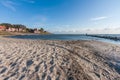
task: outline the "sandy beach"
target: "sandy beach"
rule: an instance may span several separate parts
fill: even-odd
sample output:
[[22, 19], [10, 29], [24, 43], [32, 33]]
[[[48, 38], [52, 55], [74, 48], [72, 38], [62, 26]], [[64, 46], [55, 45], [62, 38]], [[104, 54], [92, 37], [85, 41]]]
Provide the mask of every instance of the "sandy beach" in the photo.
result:
[[120, 80], [120, 46], [108, 43], [101, 42], [95, 41], [89, 41], [85, 40], [77, 41], [62, 41], [42, 40], [29, 40], [6, 38], [0, 37], [0, 80]]

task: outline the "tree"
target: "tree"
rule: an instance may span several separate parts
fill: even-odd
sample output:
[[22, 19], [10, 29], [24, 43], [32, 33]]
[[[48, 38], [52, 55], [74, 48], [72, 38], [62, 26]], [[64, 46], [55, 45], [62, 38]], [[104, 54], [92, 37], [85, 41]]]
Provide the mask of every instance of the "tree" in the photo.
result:
[[5, 28], [8, 29], [10, 27], [12, 27], [12, 24], [6, 23], [1, 23], [0, 25], [3, 26], [7, 27]]
[[26, 29], [26, 26], [21, 24], [13, 24], [14, 29], [15, 28], [19, 28]]
[[40, 32], [44, 32], [44, 29], [42, 28], [39, 29]]
[[34, 33], [34, 29], [26, 28], [26, 32]]

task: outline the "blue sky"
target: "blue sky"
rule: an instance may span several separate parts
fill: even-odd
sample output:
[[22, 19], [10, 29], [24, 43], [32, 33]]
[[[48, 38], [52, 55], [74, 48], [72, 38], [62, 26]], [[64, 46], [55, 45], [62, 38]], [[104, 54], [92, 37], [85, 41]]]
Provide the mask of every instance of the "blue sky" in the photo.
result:
[[44, 29], [54, 33], [74, 33], [78, 34], [83, 33], [108, 33], [112, 34], [113, 33], [117, 34], [120, 33], [120, 0], [0, 0], [0, 23], [6, 23], [19, 24], [23, 24], [31, 28], [39, 28], [43, 27]]

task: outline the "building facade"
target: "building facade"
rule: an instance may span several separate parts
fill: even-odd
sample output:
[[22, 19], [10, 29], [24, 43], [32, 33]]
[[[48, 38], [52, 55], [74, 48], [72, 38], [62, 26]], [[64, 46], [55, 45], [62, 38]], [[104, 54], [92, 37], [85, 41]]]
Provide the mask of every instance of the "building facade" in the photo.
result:
[[4, 26], [0, 26], [0, 31], [5, 31], [6, 29], [6, 27]]

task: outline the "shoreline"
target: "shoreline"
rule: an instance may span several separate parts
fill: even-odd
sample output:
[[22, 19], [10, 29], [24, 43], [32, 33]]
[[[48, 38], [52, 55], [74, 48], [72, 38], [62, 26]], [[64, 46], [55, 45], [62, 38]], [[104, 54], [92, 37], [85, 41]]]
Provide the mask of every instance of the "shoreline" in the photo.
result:
[[12, 36], [16, 36], [29, 35], [51, 35], [49, 34], [44, 34], [32, 33], [16, 33], [12, 32], [11, 34], [6, 34], [8, 35], [4, 34], [1, 35], [0, 33], [1, 38], [2, 37], [7, 37]]
[[17, 32], [10, 32], [4, 31], [0, 31], [0, 36], [11, 36], [24, 35], [43, 35], [52, 34], [50, 33], [40, 33], [42, 34], [38, 33], [29, 33]]
[[[100, 40], [98, 39], [98, 40], [95, 39], [95, 40], [93, 39], [93, 40], [87, 40], [87, 39], [85, 41], [98, 41], [98, 42], [104, 42], [104, 43], [113, 44], [114, 45], [120, 46], [120, 42], [117, 41], [111, 40], [108, 39], [108, 40], [102, 40], [102, 39]], [[24, 35], [31, 35], [32, 36], [32, 35], [52, 35], [52, 34], [35, 34], [35, 33], [30, 33], [30, 34], [29, 33], [26, 33], [26, 34], [19, 34], [19, 35], [6, 35], [6, 36], [2, 36], [2, 37], [6, 37], [6, 38], [13, 38], [13, 39], [22, 39], [22, 38], [17, 38], [17, 37], [16, 38], [11, 36], [24, 36]], [[40, 39], [40, 38], [35, 39], [35, 38], [31, 39], [30, 38], [27, 39], [27, 38], [23, 38], [24, 41], [26, 39], [26, 40], [48, 40], [48, 41], [51, 40], [54, 41], [54, 40], [57, 41], [58, 40], [58, 41], [81, 41], [82, 39], [81, 40], [62, 40], [62, 39]], [[84, 40], [84, 39], [83, 39]]]
[[74, 79], [74, 80], [78, 79], [79, 80], [113, 80], [120, 79], [120, 63], [119, 65], [120, 57], [120, 48], [119, 46], [103, 42], [97, 41], [82, 40], [76, 41], [71, 41], [51, 40], [37, 40], [17, 39], [0, 37], [0, 77], [2, 80], [7, 79], [17, 80], [21, 79], [28, 80], [37, 80], [35, 79], [42, 80], [42, 79], [49, 80], [56, 80], [54, 79], [62, 80], [60, 79], [69, 80]]

